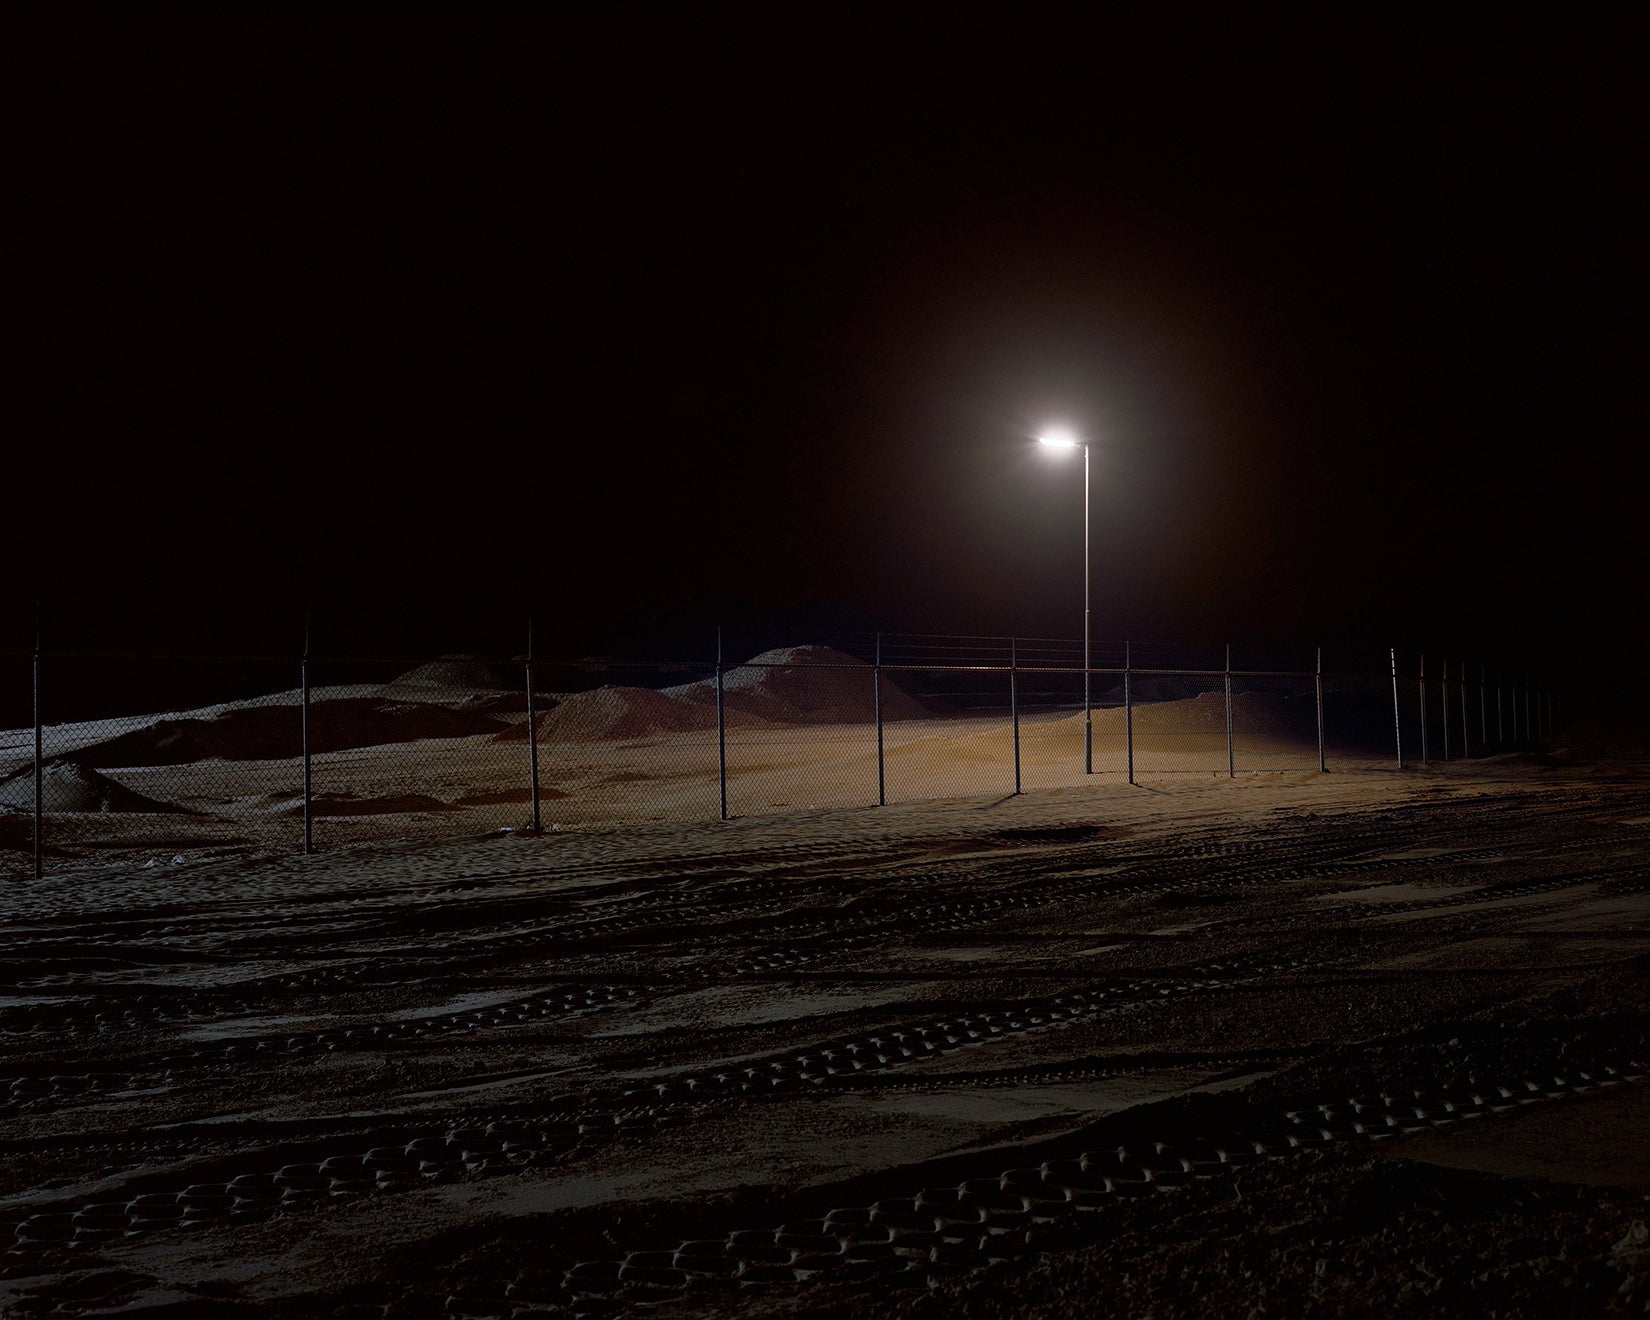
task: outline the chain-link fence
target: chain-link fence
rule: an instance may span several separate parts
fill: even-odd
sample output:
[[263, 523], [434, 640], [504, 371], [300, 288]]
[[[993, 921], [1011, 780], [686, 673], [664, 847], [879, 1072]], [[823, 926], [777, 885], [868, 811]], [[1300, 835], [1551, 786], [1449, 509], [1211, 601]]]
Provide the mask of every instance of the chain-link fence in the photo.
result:
[[1555, 702], [1549, 689], [1461, 660], [1371, 652], [1325, 673], [1316, 654], [1029, 639], [884, 636], [766, 651], [739, 661], [548, 663], [523, 657], [497, 659], [219, 658], [60, 655], [0, 656], [12, 728], [0, 732], [0, 866], [10, 873], [156, 864], [239, 851], [314, 851], [378, 840], [654, 820], [700, 820], [1068, 788], [1090, 781], [1402, 766], [1507, 752], [1550, 733]]

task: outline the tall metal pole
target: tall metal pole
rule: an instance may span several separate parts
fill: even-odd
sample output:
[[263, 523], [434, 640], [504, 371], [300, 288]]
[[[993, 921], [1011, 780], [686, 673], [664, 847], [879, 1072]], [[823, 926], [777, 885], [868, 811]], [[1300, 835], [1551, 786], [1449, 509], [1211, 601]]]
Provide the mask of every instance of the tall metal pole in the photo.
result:
[[1398, 769], [1404, 768], [1401, 733], [1401, 722], [1399, 698], [1398, 671], [1396, 661], [1396, 651], [1394, 647], [1391, 651], [1391, 673], [1394, 708], [1395, 730], [1395, 741]]
[[33, 876], [37, 881], [43, 876], [43, 736], [41, 694], [41, 679], [42, 665], [39, 608], [37, 603], [36, 618], [36, 634], [33, 658], [33, 718], [34, 730], [33, 801]]
[[1084, 717], [1085, 773], [1092, 775], [1091, 643], [1090, 579], [1091, 575], [1090, 517], [1090, 447], [1086, 440], [1083, 444], [1084, 462]]
[[1489, 745], [1487, 718], [1487, 666], [1481, 662], [1480, 671], [1480, 684], [1479, 688], [1481, 723], [1481, 744], [1486, 747]]
[[874, 673], [874, 706], [876, 726], [878, 796], [878, 806], [886, 805], [884, 747], [884, 727], [882, 705], [881, 678], [881, 635], [879, 631], [876, 635], [876, 643]]
[[1235, 777], [1234, 736], [1231, 658], [1231, 647], [1228, 642], [1225, 649], [1225, 674], [1224, 678], [1226, 741], [1228, 756], [1228, 769], [1229, 777]]
[[1325, 745], [1324, 696], [1322, 656], [1321, 644], [1317, 649], [1315, 680], [1318, 756], [1320, 772], [1326, 772]]
[[303, 855], [312, 854], [312, 765], [309, 724], [310, 706], [310, 683], [309, 676], [310, 654], [310, 636], [309, 617], [306, 611], [304, 633], [304, 647], [301, 662], [301, 746], [303, 765]]
[[1502, 673], [1498, 670], [1498, 679], [1496, 688], [1498, 725], [1498, 743], [1504, 744], [1506, 740], [1506, 734], [1504, 717], [1503, 700], [1504, 678]]
[[1021, 756], [1019, 722], [1017, 698], [1017, 654], [1016, 639], [1011, 638], [1010, 692], [1014, 772], [1014, 795], [1021, 795]]
[[720, 796], [720, 817], [724, 822], [728, 819], [724, 687], [724, 671], [722, 629], [718, 625], [717, 635], [716, 686]]
[[1125, 672], [1124, 676], [1125, 716], [1128, 781], [1131, 785], [1135, 784], [1134, 745], [1132, 726], [1132, 650], [1131, 643], [1125, 641]]
[[533, 669], [533, 621], [528, 619], [528, 638], [525, 669], [528, 737], [530, 764], [530, 787], [532, 807], [532, 829], [534, 833], [542, 832], [540, 797], [539, 761], [537, 748]]

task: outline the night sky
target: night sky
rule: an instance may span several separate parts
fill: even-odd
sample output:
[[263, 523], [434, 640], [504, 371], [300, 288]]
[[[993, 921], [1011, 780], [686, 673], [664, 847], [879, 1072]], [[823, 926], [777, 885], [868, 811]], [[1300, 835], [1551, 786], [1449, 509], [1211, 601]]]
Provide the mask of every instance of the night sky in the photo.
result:
[[1077, 636], [1081, 629], [1081, 471], [1029, 443], [1040, 426], [1064, 421], [1094, 440], [1094, 635], [1194, 642], [1373, 642], [1556, 660], [1637, 638], [1645, 585], [1646, 110], [1642, 5], [1461, 16], [1390, 8], [1309, 20], [1240, 8], [1160, 7], [1133, 19], [1058, 6], [772, 5], [271, 8], [59, 7], [15, 29], [25, 107], [12, 121], [24, 418], [9, 446], [14, 625], [38, 594], [58, 643], [290, 651], [307, 605], [323, 650], [513, 650], [529, 614], [547, 652], [702, 655], [720, 622], [772, 645], [866, 629]]

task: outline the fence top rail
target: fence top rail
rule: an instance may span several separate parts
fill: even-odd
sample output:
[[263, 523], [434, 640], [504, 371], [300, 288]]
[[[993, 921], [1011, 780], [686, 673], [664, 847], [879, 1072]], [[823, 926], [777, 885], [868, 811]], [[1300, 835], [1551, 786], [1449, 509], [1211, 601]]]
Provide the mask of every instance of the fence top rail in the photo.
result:
[[[597, 672], [622, 670], [699, 671], [708, 676], [718, 668], [715, 657], [662, 659], [587, 657], [569, 659], [538, 655], [386, 655], [229, 653], [115, 652], [41, 648], [37, 650], [0, 650], [0, 659], [16, 660], [43, 659], [122, 662], [297, 664], [306, 661], [311, 665], [391, 665], [417, 667], [442, 660], [459, 659], [494, 665]], [[1369, 669], [1317, 668], [1236, 668], [1123, 664], [1112, 662], [1088, 665], [1087, 673], [1169, 676], [1309, 677], [1321, 672], [1324, 677], [1388, 677], [1389, 664], [1372, 665]], [[1012, 659], [962, 658], [956, 660], [908, 658], [879, 661], [882, 670], [985, 672], [1031, 671], [1085, 673], [1082, 663], [1052, 663], [1034, 653]], [[843, 661], [753, 659], [721, 662], [723, 672], [741, 669], [808, 669], [862, 671], [879, 662], [851, 657]], [[1505, 671], [1486, 672], [1466, 664], [1448, 674], [1449, 683], [1471, 687], [1530, 686], [1544, 681], [1538, 677]], [[1427, 676], [1430, 681], [1445, 681], [1442, 671]]]

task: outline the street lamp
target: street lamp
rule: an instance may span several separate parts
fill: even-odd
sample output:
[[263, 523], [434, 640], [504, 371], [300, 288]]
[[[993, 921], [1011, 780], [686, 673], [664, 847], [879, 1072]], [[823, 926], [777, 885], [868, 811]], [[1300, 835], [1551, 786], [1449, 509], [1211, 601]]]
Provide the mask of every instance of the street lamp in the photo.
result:
[[1090, 655], [1091, 639], [1090, 616], [1090, 553], [1089, 444], [1063, 428], [1049, 431], [1038, 437], [1040, 444], [1057, 449], [1079, 448], [1083, 451], [1084, 469], [1084, 731], [1085, 774], [1092, 774], [1092, 721]]

